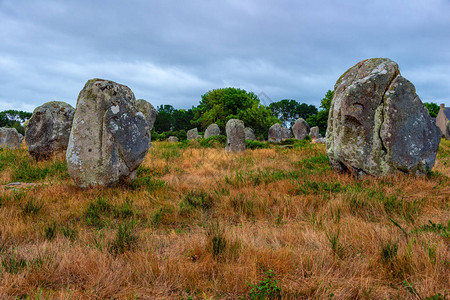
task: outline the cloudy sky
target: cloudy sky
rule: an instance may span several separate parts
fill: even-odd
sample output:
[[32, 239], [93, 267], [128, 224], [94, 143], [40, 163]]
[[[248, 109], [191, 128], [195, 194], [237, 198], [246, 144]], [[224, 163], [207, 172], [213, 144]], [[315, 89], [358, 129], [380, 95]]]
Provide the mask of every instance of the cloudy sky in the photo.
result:
[[198, 103], [202, 94], [212, 89], [231, 86], [267, 95], [263, 103], [288, 98], [318, 106], [327, 90], [332, 89], [337, 78], [347, 69], [363, 59], [374, 57], [389, 57], [398, 63], [403, 76], [413, 82], [422, 101], [450, 104], [450, 0], [345, 0], [288, 1], [224, 0], [220, 1], [184, 0], [94, 0], [0, 0], [0, 110], [13, 109], [31, 111], [42, 103], [54, 100], [65, 101], [75, 106], [78, 94], [88, 79], [101, 78], [112, 80], [129, 86], [138, 98], [143, 98], [155, 105], [170, 104], [177, 108], [188, 108]]

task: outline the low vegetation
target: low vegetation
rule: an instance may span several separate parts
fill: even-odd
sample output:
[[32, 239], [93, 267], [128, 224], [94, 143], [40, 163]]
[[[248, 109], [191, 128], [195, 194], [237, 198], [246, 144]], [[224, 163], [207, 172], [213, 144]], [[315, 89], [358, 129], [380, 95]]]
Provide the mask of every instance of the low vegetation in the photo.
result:
[[[444, 299], [449, 297], [450, 239], [450, 141], [442, 140], [434, 169], [426, 176], [420, 177], [400, 175], [383, 178], [357, 178], [334, 172], [328, 164], [324, 145], [291, 141], [281, 145], [258, 142], [247, 143], [248, 150], [243, 154], [234, 155], [224, 152], [224, 137], [217, 137], [209, 140], [172, 143], [155, 141], [133, 182], [112, 188], [80, 189], [69, 179], [63, 158], [35, 163], [24, 148], [17, 151], [0, 150], [0, 295], [1, 299], [80, 299], [84, 298], [159, 299]], [[14, 180], [33, 184], [24, 186], [5, 186]]]

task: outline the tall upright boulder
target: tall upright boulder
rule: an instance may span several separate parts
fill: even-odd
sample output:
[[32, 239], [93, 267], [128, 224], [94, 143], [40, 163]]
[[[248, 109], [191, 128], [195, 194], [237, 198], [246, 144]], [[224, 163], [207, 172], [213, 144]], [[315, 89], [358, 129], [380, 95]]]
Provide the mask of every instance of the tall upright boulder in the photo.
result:
[[216, 124], [212, 124], [208, 126], [205, 131], [204, 136], [205, 139], [213, 136], [217, 136], [220, 135], [220, 129], [218, 125]]
[[77, 105], [67, 151], [66, 158], [69, 174], [76, 184], [81, 187], [112, 186], [123, 180], [127, 181], [134, 178], [138, 167], [143, 161], [149, 147], [150, 134], [148, 130], [149, 126], [143, 113], [137, 110], [135, 97], [131, 89], [126, 86], [110, 81], [99, 79], [93, 79], [88, 81], [79, 94]]
[[230, 119], [226, 125], [226, 130], [227, 140], [226, 151], [233, 152], [233, 153], [245, 151], [245, 132], [244, 128], [245, 128], [243, 120], [234, 119]]
[[26, 127], [25, 136], [28, 152], [37, 160], [47, 159], [53, 155], [65, 151], [67, 148], [75, 110], [72, 106], [64, 102], [56, 101], [48, 102], [36, 108], [33, 112], [32, 116], [28, 121]]
[[448, 122], [447, 120], [446, 127], [445, 138], [448, 140], [450, 140], [450, 119]]
[[268, 141], [274, 143], [281, 143], [282, 139], [282, 126], [278, 123], [276, 123], [269, 128], [268, 135]]
[[256, 137], [252, 128], [248, 127], [246, 127], [244, 128], [245, 136], [245, 140], [256, 140]]
[[439, 129], [432, 120], [428, 112], [417, 95], [413, 84], [400, 75], [398, 65], [390, 59], [384, 58], [375, 58], [360, 62], [351, 68], [340, 77], [336, 83], [330, 110], [326, 139], [327, 154], [334, 169], [340, 171], [347, 171], [359, 175], [366, 174], [382, 176], [398, 172], [417, 174], [426, 174], [434, 165], [441, 134]]
[[[148, 131], [151, 132], [152, 129], [158, 115], [158, 111], [154, 108], [152, 104], [143, 99], [138, 99], [140, 100], [136, 100], [136, 107], [138, 111], [142, 112], [144, 116], [146, 119], [148, 126]], [[150, 133], [149, 148], [152, 148], [151, 139], [151, 133]]]
[[292, 130], [294, 134], [295, 139], [302, 140], [310, 133], [310, 127], [306, 121], [302, 118], [298, 118], [295, 123], [292, 127]]
[[11, 150], [15, 150], [20, 148], [20, 140], [18, 131], [14, 128], [10, 128], [2, 127], [0, 129], [0, 148], [6, 148]]

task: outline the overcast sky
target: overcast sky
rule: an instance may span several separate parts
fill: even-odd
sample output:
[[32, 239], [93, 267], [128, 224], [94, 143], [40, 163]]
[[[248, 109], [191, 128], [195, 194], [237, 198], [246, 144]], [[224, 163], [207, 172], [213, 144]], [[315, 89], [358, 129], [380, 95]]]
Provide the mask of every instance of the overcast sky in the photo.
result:
[[170, 104], [177, 108], [189, 108], [198, 104], [202, 94], [212, 89], [232, 86], [267, 95], [262, 102], [276, 101], [287, 98], [318, 106], [327, 90], [332, 89], [339, 76], [358, 61], [374, 57], [388, 57], [399, 64], [402, 75], [413, 83], [422, 101], [450, 104], [450, 0], [388, 0], [384, 1], [346, 0], [284, 1], [228, 0], [214, 1], [162, 0], [158, 1], [108, 0], [0, 0], [0, 110], [13, 109], [29, 111], [46, 102], [55, 100], [68, 102], [75, 107], [78, 94], [88, 79], [95, 78], [109, 79], [130, 87], [138, 98], [146, 99], [154, 105]]

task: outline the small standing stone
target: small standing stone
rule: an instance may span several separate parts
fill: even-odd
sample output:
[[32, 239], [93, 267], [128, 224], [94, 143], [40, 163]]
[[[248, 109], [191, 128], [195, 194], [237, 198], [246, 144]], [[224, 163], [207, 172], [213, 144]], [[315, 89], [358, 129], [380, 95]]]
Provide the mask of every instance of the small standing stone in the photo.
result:
[[169, 142], [178, 142], [178, 138], [175, 136], [169, 136], [167, 140]]
[[[146, 119], [148, 126], [148, 130], [150, 133], [152, 129], [158, 115], [158, 111], [154, 108], [152, 104], [143, 99], [138, 99], [140, 100], [136, 100], [136, 107], [138, 111], [142, 112]], [[153, 148], [151, 141], [151, 132], [150, 135], [149, 148]]]
[[318, 139], [322, 137], [319, 131], [319, 128], [316, 126], [315, 126], [310, 129], [310, 135], [311, 139]]
[[37, 160], [46, 159], [59, 152], [61, 152], [67, 149], [71, 129], [75, 112], [75, 109], [70, 105], [64, 102], [54, 101], [43, 104], [34, 110], [31, 118], [29, 119], [26, 127], [25, 138], [29, 153]]
[[276, 123], [269, 128], [268, 137], [268, 141], [274, 143], [281, 143], [282, 139], [282, 128], [280, 124], [278, 123]]
[[6, 148], [12, 150], [14, 150], [19, 149], [20, 145], [19, 140], [19, 134], [15, 128], [9, 128], [4, 127], [0, 128], [0, 148]]
[[220, 129], [218, 125], [216, 124], [210, 124], [205, 131], [204, 136], [205, 139], [213, 136], [217, 136], [220, 135]]
[[300, 119], [297, 119], [293, 127], [292, 128], [293, 134], [294, 132], [294, 137], [299, 140], [303, 140], [310, 132], [310, 128], [308, 124], [303, 118], [298, 118]]
[[245, 127], [244, 132], [245, 130], [245, 140], [256, 140], [256, 137], [252, 128], [248, 127]]
[[282, 140], [289, 139], [293, 138], [292, 137], [292, 133], [290, 128], [286, 128], [282, 127]]
[[187, 131], [187, 140], [191, 140], [200, 138], [200, 135], [198, 133], [198, 129], [196, 128], [194, 128]]
[[448, 122], [447, 120], [446, 129], [445, 138], [448, 140], [450, 140], [450, 119]]
[[226, 126], [227, 144], [225, 150], [233, 153], [245, 151], [245, 132], [244, 127], [245, 129], [244, 122], [241, 120], [235, 119], [231, 119], [227, 122]]

